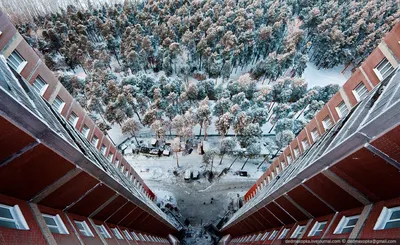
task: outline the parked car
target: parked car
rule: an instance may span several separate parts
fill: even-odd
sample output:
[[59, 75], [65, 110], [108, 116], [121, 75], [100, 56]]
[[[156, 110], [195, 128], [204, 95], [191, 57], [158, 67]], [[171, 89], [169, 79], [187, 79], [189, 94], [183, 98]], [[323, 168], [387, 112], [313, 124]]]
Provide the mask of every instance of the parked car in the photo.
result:
[[192, 174], [192, 178], [195, 179], [199, 179], [200, 175], [200, 172], [198, 170], [194, 170]]
[[244, 176], [244, 177], [248, 176], [248, 175], [247, 171], [240, 171], [238, 172], [239, 176]]
[[189, 169], [188, 168], [185, 172], [184, 176], [184, 180], [187, 182], [189, 182], [192, 176], [192, 171]]
[[162, 154], [165, 156], [170, 156], [170, 154], [171, 154], [169, 150], [165, 149], [167, 150], [164, 150]]
[[157, 149], [153, 149], [149, 151], [149, 154], [154, 155], [159, 155], [159, 150]]

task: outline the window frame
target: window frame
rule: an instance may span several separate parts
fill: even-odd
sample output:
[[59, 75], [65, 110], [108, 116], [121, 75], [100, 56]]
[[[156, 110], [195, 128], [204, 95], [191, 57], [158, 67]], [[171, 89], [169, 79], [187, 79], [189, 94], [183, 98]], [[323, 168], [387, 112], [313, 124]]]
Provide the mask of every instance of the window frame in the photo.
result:
[[[79, 232], [84, 236], [89, 237], [94, 237], [94, 235], [90, 228], [87, 224], [85, 220], [81, 221], [74, 220], [75, 223], [77, 227]], [[83, 230], [80, 229], [78, 225], [80, 224], [81, 226], [82, 224]]]
[[130, 235], [128, 230], [123, 230], [122, 232], [124, 233], [127, 239], [128, 240], [132, 241], [133, 239], [131, 235]]
[[[10, 229], [26, 230], [30, 230], [30, 229], [26, 221], [24, 216], [21, 211], [21, 210], [18, 205], [11, 206], [3, 204], [0, 204], [0, 208], [8, 209], [12, 217], [12, 219], [0, 216], [0, 221], [12, 222], [15, 224], [16, 228], [7, 228]], [[6, 228], [8, 227], [0, 226]]]
[[[68, 120], [69, 124], [70, 122], [72, 126], [73, 124], [73, 127], [77, 127], [76, 126], [79, 120], [79, 116], [73, 111], [72, 111], [69, 116]], [[71, 116], [74, 117], [75, 117], [73, 122], [71, 122]]]
[[[365, 84], [361, 81], [352, 91], [353, 94], [357, 102], [359, 102], [366, 98], [365, 97], [364, 95], [366, 95], [370, 92], [369, 91]], [[359, 93], [359, 89], [361, 88], [364, 89], [365, 87], [366, 92], [362, 94]]]
[[[7, 58], [7, 62], [11, 68], [17, 72], [19, 75], [28, 63], [25, 59], [17, 50], [13, 50], [9, 56]], [[16, 58], [12, 55], [15, 54], [23, 61], [17, 65], [19, 66], [15, 66], [14, 62], [11, 61], [10, 57], [13, 57], [14, 60]]]
[[[100, 140], [99, 139], [95, 134], [92, 138], [91, 143], [95, 148], [97, 148]], [[96, 141], [94, 145], [94, 139]]]
[[[84, 124], [81, 130], [82, 135], [87, 139], [89, 135], [90, 131], [90, 128], [85, 124]], [[84, 130], [86, 127], [87, 129], [87, 130], [85, 133]]]
[[96, 228], [103, 237], [103, 238], [107, 239], [108, 238], [112, 238], [111, 236], [103, 224], [99, 225], [96, 225]]
[[284, 239], [287, 235], [290, 230], [290, 228], [284, 228], [278, 237], [278, 240]]
[[386, 207], [383, 207], [381, 212], [374, 226], [374, 229], [372, 230], [378, 230], [395, 229], [399, 229], [400, 227], [389, 228], [385, 228], [388, 222], [400, 222], [400, 218], [394, 219], [392, 221], [391, 216], [393, 213], [394, 212], [400, 212], [400, 206], [393, 207], [389, 208], [385, 206]]
[[[388, 77], [396, 68], [392, 66], [392, 65], [389, 60], [385, 57], [374, 67], [373, 71], [377, 76], [380, 81], [382, 81]], [[388, 67], [389, 66], [390, 66], [387, 70], [382, 73], [383, 70]], [[382, 69], [377, 68], [379, 67], [386, 62], [381, 68]]]
[[277, 230], [273, 230], [270, 235], [269, 234], [268, 240], [273, 240], [276, 236], [278, 232]]
[[[349, 111], [345, 102], [343, 101], [341, 101], [335, 108], [337, 113], [339, 117], [339, 118], [343, 118], [345, 116], [349, 113]], [[343, 105], [345, 109], [344, 112], [344, 114], [341, 109], [341, 108]]]
[[114, 227], [115, 228], [111, 228], [111, 230], [116, 238], [119, 240], [124, 240], [124, 239], [118, 228]]
[[[47, 89], [49, 86], [49, 84], [45, 82], [43, 78], [41, 76], [37, 76], [34, 80], [32, 84], [32, 86], [36, 92], [42, 96], [44, 95], [47, 90]], [[35, 84], [40, 84], [38, 83], [42, 83], [44, 84], [40, 89], [35, 86]]]
[[62, 100], [60, 96], [57, 95], [53, 102], [52, 103], [53, 106], [57, 100], [61, 101], [60, 105], [58, 106], [60, 107], [55, 107], [54, 105], [54, 109], [55, 108], [57, 112], [61, 114], [62, 110], [64, 109], [65, 105], [66, 104], [64, 100]]
[[321, 136], [317, 128], [314, 128], [311, 132], [311, 136], [313, 140], [313, 142], [316, 142], [320, 137]]
[[[318, 236], [322, 235], [322, 233], [324, 230], [327, 224], [327, 221], [316, 221], [314, 225], [310, 231], [308, 235], [310, 237], [314, 236]], [[317, 232], [320, 232], [321, 234], [316, 235]], [[321, 226], [323, 226], [322, 230], [321, 227]]]
[[140, 239], [137, 234], [133, 231], [131, 232], [133, 236], [136, 241], [140, 241]]
[[54, 232], [50, 230], [52, 232], [50, 233], [63, 234], [69, 234], [68, 230], [66, 227], [59, 214], [53, 215], [47, 214], [43, 214], [42, 212], [42, 216], [51, 219], [53, 219], [56, 224], [55, 226], [53, 225], [47, 224], [46, 219], [45, 221], [46, 225], [50, 228], [55, 228], [59, 231], [58, 232]]
[[100, 150], [101, 153], [105, 156], [105, 155], [107, 151], [107, 146], [104, 144], [102, 144]]
[[305, 225], [298, 225], [290, 237], [290, 238], [294, 239], [293, 238], [299, 239], [300, 237], [298, 236], [302, 236], [304, 233], [305, 229]]
[[[334, 234], [344, 234], [343, 230], [347, 228], [354, 228], [356, 224], [354, 226], [352, 225], [347, 225], [350, 220], [357, 219], [357, 223], [360, 216], [361, 215], [355, 215], [351, 216], [343, 216], [335, 229], [333, 233]], [[347, 233], [349, 232], [344, 232]]]

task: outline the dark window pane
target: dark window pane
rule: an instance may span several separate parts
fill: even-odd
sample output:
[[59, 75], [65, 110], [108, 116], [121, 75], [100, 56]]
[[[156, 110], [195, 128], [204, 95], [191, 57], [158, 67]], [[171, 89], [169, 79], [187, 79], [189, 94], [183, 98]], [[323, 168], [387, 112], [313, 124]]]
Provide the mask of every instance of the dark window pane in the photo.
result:
[[391, 216], [390, 219], [390, 220], [399, 219], [400, 219], [400, 210], [396, 211], [394, 211]]
[[323, 230], [326, 224], [325, 222], [324, 224], [320, 224], [319, 227], [318, 231], [319, 230]]
[[315, 236], [320, 236], [322, 233], [322, 231], [316, 231], [314, 235]]
[[46, 224], [56, 226], [57, 225], [54, 219], [52, 218], [47, 217], [43, 217], [46, 223]]
[[400, 221], [394, 221], [392, 222], [387, 222], [384, 228], [384, 229], [395, 228], [400, 228]]
[[353, 226], [357, 223], [358, 219], [357, 217], [357, 219], [353, 219], [349, 220], [346, 226]]
[[353, 229], [353, 227], [348, 227], [350, 228], [344, 228], [342, 232], [343, 233], [351, 233]]
[[9, 218], [9, 219], [13, 219], [12, 215], [9, 209], [0, 207], [0, 217]]
[[11, 228], [17, 229], [17, 227], [15, 223], [11, 221], [8, 221], [0, 220], [0, 227]]
[[48, 227], [52, 233], [58, 233], [59, 235], [60, 231], [57, 229], [59, 228], [53, 227]]

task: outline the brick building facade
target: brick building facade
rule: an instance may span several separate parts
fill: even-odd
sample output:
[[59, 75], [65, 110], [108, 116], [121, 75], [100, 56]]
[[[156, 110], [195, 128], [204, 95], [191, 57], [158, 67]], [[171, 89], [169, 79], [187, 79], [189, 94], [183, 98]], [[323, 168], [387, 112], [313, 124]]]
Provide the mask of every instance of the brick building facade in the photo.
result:
[[154, 202], [156, 197], [109, 139], [95, 124], [84, 109], [71, 96], [9, 21], [6, 15], [0, 12], [0, 140], [1, 144], [0, 159], [0, 244], [25, 245], [56, 244], [174, 244], [172, 237], [180, 228], [179, 224], [160, 210]]
[[400, 59], [400, 22], [383, 39], [379, 45], [355, 71], [340, 89], [272, 163], [267, 170], [244, 196], [245, 204], [228, 222], [221, 230], [226, 235], [220, 244], [282, 244], [284, 239], [355, 238], [400, 238], [400, 221], [396, 218], [400, 213], [400, 192], [398, 188], [400, 164], [399, 157], [400, 110], [395, 107], [400, 105], [400, 74], [395, 75]]

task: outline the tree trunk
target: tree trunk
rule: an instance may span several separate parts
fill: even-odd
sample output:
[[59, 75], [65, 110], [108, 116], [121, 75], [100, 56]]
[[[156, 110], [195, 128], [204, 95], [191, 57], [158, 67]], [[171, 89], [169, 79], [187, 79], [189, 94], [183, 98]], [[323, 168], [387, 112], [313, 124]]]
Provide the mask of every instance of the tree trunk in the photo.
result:
[[264, 162], [268, 159], [268, 156], [266, 156], [262, 162], [258, 165], [257, 169], [259, 169]]
[[271, 159], [273, 159], [277, 156], [280, 151], [280, 149], [278, 149], [276, 153], [273, 155]]
[[201, 122], [200, 126], [200, 130], [199, 133], [198, 138], [200, 138], [202, 130], [203, 124]]
[[134, 137], [136, 142], [138, 146], [140, 145], [135, 134], [133, 133], [132, 132], [133, 137]]
[[241, 168], [242, 171], [245, 166], [247, 162], [250, 158], [251, 157], [248, 157]]
[[222, 163], [223, 158], [225, 154], [224, 153], [221, 157], [219, 165], [223, 164]]
[[278, 120], [275, 120], [275, 121], [268, 133], [271, 133], [276, 124]]
[[239, 157], [238, 155], [233, 162], [232, 162], [228, 168], [229, 171], [232, 166], [236, 161]]
[[305, 106], [296, 118], [297, 119], [302, 115], [305, 110], [307, 106]]
[[207, 136], [207, 130], [205, 128], [204, 132], [204, 136], [203, 141], [206, 140]]
[[178, 156], [178, 152], [176, 152], [177, 166], [178, 169], [179, 167]]

